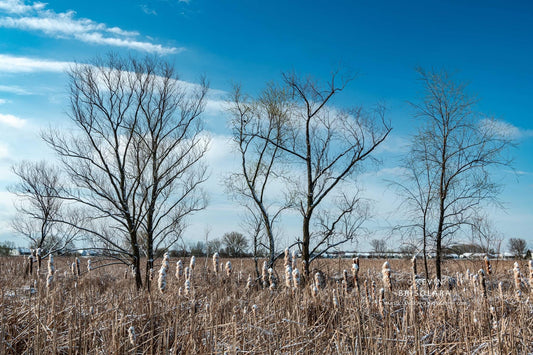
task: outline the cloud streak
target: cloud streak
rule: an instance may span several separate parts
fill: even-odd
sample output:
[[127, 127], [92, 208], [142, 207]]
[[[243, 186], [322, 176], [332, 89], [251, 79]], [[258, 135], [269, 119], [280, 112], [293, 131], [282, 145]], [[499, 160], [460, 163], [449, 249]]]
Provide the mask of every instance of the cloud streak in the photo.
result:
[[169, 47], [137, 39], [141, 35], [137, 32], [124, 30], [118, 27], [109, 27], [105, 24], [96, 22], [90, 19], [84, 18], [77, 18], [75, 11], [69, 11], [61, 13], [57, 13], [52, 10], [45, 9], [46, 4], [36, 2], [28, 5], [22, 0], [9, 0], [0, 2], [0, 11], [6, 12], [10, 15], [0, 18], [0, 27], [39, 32], [54, 38], [73, 39], [86, 43], [127, 48], [145, 52], [161, 54], [161, 55], [178, 53], [184, 50], [184, 48]]
[[20, 118], [10, 114], [0, 114], [0, 123], [1, 125], [5, 125], [14, 128], [21, 128], [25, 126], [26, 124], [26, 120]]
[[[27, 57], [22, 57], [0, 54], [0, 72], [15, 73], [45, 72], [63, 72], [75, 63], [72, 62], [55, 61], [40, 59], [34, 59]], [[0, 86], [0, 90], [17, 94], [23, 94], [27, 93], [24, 89], [20, 89], [16, 87], [4, 86]]]

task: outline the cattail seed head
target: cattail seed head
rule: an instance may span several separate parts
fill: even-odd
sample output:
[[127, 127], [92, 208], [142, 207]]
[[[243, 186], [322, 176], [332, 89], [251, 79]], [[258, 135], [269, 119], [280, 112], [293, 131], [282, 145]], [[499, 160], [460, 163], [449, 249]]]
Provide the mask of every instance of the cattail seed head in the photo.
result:
[[298, 251], [294, 250], [292, 252], [292, 268], [293, 270], [297, 269], [297, 258], [298, 260], [297, 252]]
[[291, 264], [287, 264], [285, 267], [285, 284], [287, 288], [291, 288], [292, 286], [292, 269]]
[[219, 274], [217, 273], [221, 270], [219, 270], [219, 253], [217, 252], [216, 251], [213, 255], [212, 259], [213, 261], [213, 270], [215, 274]]
[[339, 309], [339, 301], [336, 288], [335, 290], [334, 288], [332, 291], [332, 298], [333, 304], [335, 309]]
[[267, 288], [269, 285], [269, 276], [267, 262], [265, 261], [263, 262], [262, 271], [262, 277], [261, 275], [262, 284], [263, 288]]
[[284, 252], [284, 265], [285, 269], [288, 265], [292, 265], [291, 254], [288, 248], [286, 248]]
[[271, 268], [268, 269], [268, 270], [270, 289], [273, 290], [276, 288], [276, 282], [273, 269]]
[[176, 263], [176, 269], [175, 276], [178, 281], [180, 280], [183, 275], [183, 262], [180, 260], [179, 259]]
[[513, 270], [514, 276], [514, 280], [516, 296], [517, 300], [520, 300], [521, 296], [521, 283], [522, 285], [521, 278], [522, 278], [521, 275], [519, 265], [517, 261], [516, 263], [515, 261]]
[[300, 281], [301, 283], [300, 277], [300, 273], [298, 269], [296, 268], [292, 271], [293, 281], [294, 288], [298, 289], [300, 286]]
[[316, 287], [320, 290], [325, 288], [325, 282], [324, 275], [319, 271], [317, 272], [316, 272], [314, 277], [315, 279], [315, 283]]
[[195, 266], [195, 256], [191, 256], [190, 263], [189, 268], [190, 266], [191, 271], [194, 270]]
[[228, 277], [231, 276], [232, 270], [233, 270], [232, 265], [233, 264], [229, 261], [227, 261], [225, 267], [226, 274]]
[[246, 290], [251, 290], [253, 286], [253, 280], [251, 275], [249, 275], [247, 281], [246, 286]]
[[484, 258], [485, 266], [485, 270], [487, 275], [491, 275], [492, 273], [492, 266], [490, 262], [490, 260], [488, 256], [485, 256]]
[[185, 276], [186, 280], [191, 280], [192, 274], [192, 269], [191, 271], [190, 267], [185, 267]]
[[379, 302], [378, 302], [380, 314], [384, 317], [385, 315], [385, 292], [384, 288], [381, 288], [379, 292]]
[[389, 262], [387, 261], [385, 262], [384, 263], [382, 269], [383, 282], [384, 288], [386, 288], [388, 291], [392, 291], [391, 275], [391, 271]]

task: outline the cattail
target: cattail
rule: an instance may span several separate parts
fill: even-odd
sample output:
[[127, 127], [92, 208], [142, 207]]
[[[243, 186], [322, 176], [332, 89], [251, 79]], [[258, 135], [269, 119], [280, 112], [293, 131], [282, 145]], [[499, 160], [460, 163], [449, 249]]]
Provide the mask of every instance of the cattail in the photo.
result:
[[412, 257], [411, 261], [412, 271], [414, 277], [416, 278], [417, 276], [417, 264], [416, 259], [417, 255], [416, 254]]
[[178, 281], [180, 281], [180, 280], [183, 275], [183, 262], [180, 260], [179, 259], [176, 263], [176, 269], [175, 276]]
[[268, 269], [269, 279], [269, 286], [271, 290], [274, 290], [276, 287], [276, 282], [273, 270], [274, 269], [270, 268]]
[[135, 330], [133, 326], [130, 326], [128, 330], [128, 335], [130, 343], [133, 346], [135, 346], [136, 341], [136, 337]]
[[293, 270], [297, 269], [297, 252], [298, 251], [294, 250], [292, 252], [292, 268]]
[[315, 273], [315, 283], [318, 289], [320, 290], [325, 288], [325, 281], [324, 276], [320, 271]]
[[191, 271], [190, 267], [185, 267], [185, 276], [186, 280], [190, 280], [192, 275], [192, 271]]
[[91, 272], [92, 268], [91, 264], [91, 260], [89, 258], [87, 261], [87, 271], [90, 272]]
[[169, 260], [168, 253], [165, 253], [163, 259], [160, 270], [159, 271], [158, 286], [161, 293], [164, 293], [166, 287], [167, 281], [166, 283], [167, 272], [169, 268]]
[[286, 268], [288, 266], [292, 265], [291, 254], [288, 248], [286, 248], [284, 252], [284, 267]]
[[486, 274], [489, 275], [493, 274], [492, 273], [492, 268], [489, 257], [487, 256], [484, 257], [484, 258]]
[[514, 274], [514, 281], [515, 285], [516, 297], [519, 301], [520, 300], [521, 294], [521, 275], [519, 265], [517, 261], [516, 263], [515, 261], [513, 270]]
[[353, 259], [352, 268], [352, 273], [353, 277], [354, 285], [357, 289], [358, 292], [360, 292], [360, 287], [358, 275], [359, 271], [359, 260], [360, 259], [357, 258]]
[[269, 276], [267, 262], [265, 261], [263, 262], [262, 271], [262, 277], [261, 275], [262, 284], [263, 288], [267, 288], [269, 285]]
[[529, 260], [528, 264], [529, 266], [529, 290], [532, 294], [533, 292], [533, 260]]
[[53, 255], [51, 254], [49, 255], [48, 266], [48, 273], [49, 275], [53, 275], [55, 271]]
[[392, 291], [391, 275], [391, 271], [389, 262], [387, 261], [383, 264], [382, 268], [383, 284], [385, 288], [387, 288], [388, 291]]
[[179, 287], [178, 291], [178, 295], [179, 297], [183, 296], [183, 288], [181, 287]]
[[478, 273], [479, 277], [479, 282], [480, 282], [483, 293], [484, 298], [487, 298], [487, 293], [486, 280], [485, 273], [483, 269], [479, 269]]
[[339, 302], [337, 294], [337, 290], [335, 289], [333, 289], [332, 292], [332, 298], [333, 304], [335, 309], [339, 309]]
[[348, 291], [348, 271], [344, 269], [343, 272], [343, 282], [342, 280], [343, 288], [344, 292], [347, 293]]
[[225, 267], [226, 274], [228, 277], [231, 276], [232, 270], [232, 265], [230, 261], [227, 261]]
[[215, 252], [212, 257], [213, 265], [213, 270], [215, 274], [218, 274], [219, 270], [219, 253], [217, 252]]
[[76, 276], [76, 266], [75, 262], [72, 262], [70, 269], [73, 276]]
[[191, 294], [191, 283], [189, 279], [186, 279], [185, 282], [185, 295], [188, 296]]
[[189, 268], [190, 266], [191, 271], [194, 270], [195, 266], [195, 256], [191, 256], [190, 263]]
[[503, 292], [503, 284], [501, 281], [498, 283], [498, 287], [500, 298], [501, 299], [503, 300], [504, 295]]
[[50, 291], [52, 289], [53, 283], [53, 274], [48, 273], [50, 274], [47, 275], [47, 279], [46, 286], [48, 291]]
[[291, 264], [287, 264], [285, 267], [285, 284], [287, 288], [291, 288], [292, 286], [292, 271]]
[[381, 288], [379, 292], [380, 292], [378, 306], [379, 304], [379, 310], [382, 317], [386, 316], [385, 315], [385, 292], [384, 288]]
[[246, 290], [251, 290], [253, 286], [253, 280], [251, 275], [249, 275], [247, 281], [246, 286]]
[[301, 283], [300, 277], [300, 273], [298, 269], [296, 268], [292, 271], [293, 281], [294, 288], [298, 289], [300, 286], [300, 281]]

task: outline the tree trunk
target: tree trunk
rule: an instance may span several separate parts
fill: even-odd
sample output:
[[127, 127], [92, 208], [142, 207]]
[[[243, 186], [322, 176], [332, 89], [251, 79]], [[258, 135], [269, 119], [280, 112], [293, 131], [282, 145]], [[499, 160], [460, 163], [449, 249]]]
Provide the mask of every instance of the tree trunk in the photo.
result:
[[310, 218], [304, 215], [303, 221], [303, 225], [302, 246], [302, 259], [304, 263], [304, 274], [307, 281], [310, 273], [309, 267], [310, 261], [310, 229], [309, 231]]

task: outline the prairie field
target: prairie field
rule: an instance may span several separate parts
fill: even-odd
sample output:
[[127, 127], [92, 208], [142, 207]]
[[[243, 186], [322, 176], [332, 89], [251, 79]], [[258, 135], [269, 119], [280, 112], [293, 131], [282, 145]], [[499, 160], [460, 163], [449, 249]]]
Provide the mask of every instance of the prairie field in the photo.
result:
[[[26, 258], [19, 257], [0, 258], [1, 305], [0, 310], [0, 354], [323, 354], [533, 354], [533, 276], [528, 261], [518, 261], [518, 271], [513, 261], [492, 260], [490, 275], [484, 261], [446, 260], [443, 265], [443, 274], [448, 276], [438, 288], [432, 280], [423, 279], [422, 260], [418, 261], [415, 279], [411, 260], [389, 260], [390, 272], [383, 270], [385, 260], [361, 258], [356, 278], [353, 271], [351, 259], [326, 259], [313, 261], [310, 279], [306, 280], [293, 272], [287, 281], [284, 260], [278, 260], [275, 270], [264, 281], [256, 274], [253, 259], [231, 259], [231, 270], [226, 269], [227, 259], [221, 259], [215, 272], [212, 258], [196, 258], [194, 267], [189, 269], [190, 258], [182, 258], [183, 274], [176, 276], [177, 258], [170, 258], [168, 267], [160, 277], [161, 260], [156, 261], [150, 290], [137, 291], [129, 267], [117, 264], [103, 267], [109, 260], [91, 257], [91, 271], [87, 269], [88, 258], [80, 258], [80, 273], [71, 267], [75, 257], [55, 257], [55, 272], [50, 280], [45, 258], [39, 271], [34, 264], [33, 275], [25, 275]], [[289, 265], [302, 269], [299, 260]], [[263, 259], [258, 266], [261, 273]]]

